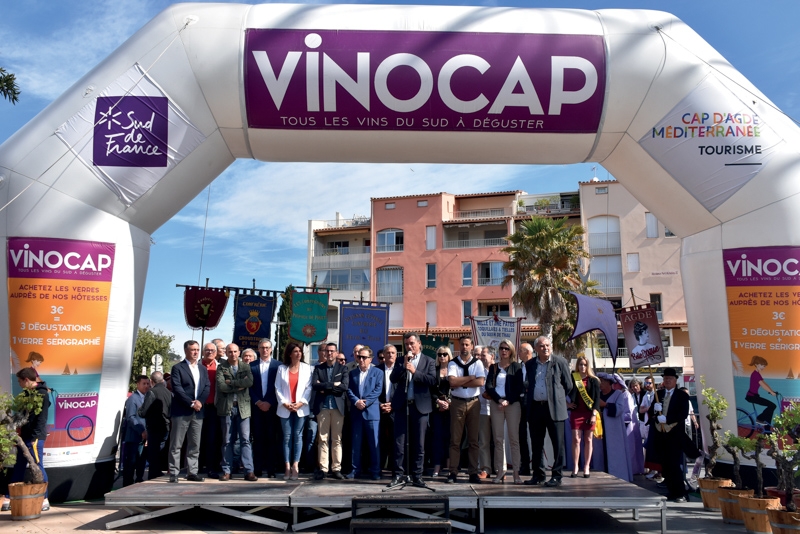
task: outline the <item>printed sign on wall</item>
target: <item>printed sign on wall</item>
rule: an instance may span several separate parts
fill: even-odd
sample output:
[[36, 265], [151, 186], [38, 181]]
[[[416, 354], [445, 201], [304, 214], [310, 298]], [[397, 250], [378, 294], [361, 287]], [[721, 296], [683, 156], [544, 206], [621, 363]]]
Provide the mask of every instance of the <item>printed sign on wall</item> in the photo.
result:
[[[69, 449], [93, 444], [99, 390], [115, 252], [115, 244], [61, 239], [9, 237], [8, 242], [8, 299], [11, 360], [13, 373], [24, 367], [33, 367], [51, 391], [51, 407], [48, 416], [48, 436], [44, 447]], [[17, 391], [16, 380], [11, 381]]]

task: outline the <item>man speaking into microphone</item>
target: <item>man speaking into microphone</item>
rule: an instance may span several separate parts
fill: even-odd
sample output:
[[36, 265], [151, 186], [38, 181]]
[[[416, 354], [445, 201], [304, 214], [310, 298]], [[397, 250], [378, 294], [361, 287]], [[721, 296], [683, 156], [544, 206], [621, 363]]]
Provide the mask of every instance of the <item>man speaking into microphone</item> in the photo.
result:
[[398, 358], [389, 380], [397, 386], [391, 401], [392, 409], [395, 414], [395, 457], [396, 473], [387, 487], [399, 486], [407, 482], [405, 456], [406, 440], [408, 440], [409, 468], [411, 472], [411, 482], [413, 486], [426, 487], [421, 477], [423, 471], [425, 434], [432, 405], [430, 389], [436, 382], [434, 361], [422, 354], [419, 334], [407, 332], [404, 336], [405, 355]]

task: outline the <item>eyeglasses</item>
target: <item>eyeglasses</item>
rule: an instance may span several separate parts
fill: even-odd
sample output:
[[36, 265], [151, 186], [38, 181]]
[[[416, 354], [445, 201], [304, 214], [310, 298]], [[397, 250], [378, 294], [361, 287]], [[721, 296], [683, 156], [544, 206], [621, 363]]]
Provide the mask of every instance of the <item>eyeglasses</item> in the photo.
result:
[[446, 357], [450, 355], [449, 354], [444, 352], [440, 353], [437, 353], [437, 356], [444, 357], [442, 356]]
[[500, 350], [510, 351], [511, 349], [508, 347], [504, 346], [500, 346], [499, 349]]
[[371, 358], [371, 356], [367, 356], [359, 355], [355, 357], [360, 360], [366, 360]]

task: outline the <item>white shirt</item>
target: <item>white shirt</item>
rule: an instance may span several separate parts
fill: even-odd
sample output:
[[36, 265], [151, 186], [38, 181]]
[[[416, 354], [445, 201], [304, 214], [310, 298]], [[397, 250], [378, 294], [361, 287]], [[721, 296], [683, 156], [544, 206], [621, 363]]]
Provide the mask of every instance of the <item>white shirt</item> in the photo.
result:
[[368, 367], [366, 371], [360, 371], [359, 384], [359, 394], [360, 398], [364, 398], [363, 391], [364, 385], [366, 381], [369, 370], [369, 368]]
[[187, 359], [187, 363], [189, 364], [190, 371], [194, 381], [194, 399], [197, 400], [199, 388], [199, 379], [200, 375], [199, 370], [199, 359], [193, 364], [189, 363]]
[[259, 359], [259, 372], [261, 376], [261, 389], [262, 397], [265, 397], [267, 392], [268, 386], [268, 371], [270, 364], [271, 360], [266, 360]]
[[[467, 399], [480, 395], [480, 387], [475, 387], [461, 387], [451, 388], [451, 395], [458, 398]], [[467, 376], [473, 376], [477, 378], [485, 378], [485, 370], [482, 361], [476, 358], [474, 362], [467, 369]], [[454, 360], [448, 363], [448, 377], [461, 377], [465, 376], [463, 369]], [[461, 362], [466, 363], [462, 358]], [[461, 359], [460, 355], [458, 358]]]
[[390, 368], [387, 367], [384, 371], [385, 375], [384, 385], [387, 402], [389, 402], [391, 399], [389, 395], [392, 385], [390, 381], [390, 375], [393, 370], [394, 366]]

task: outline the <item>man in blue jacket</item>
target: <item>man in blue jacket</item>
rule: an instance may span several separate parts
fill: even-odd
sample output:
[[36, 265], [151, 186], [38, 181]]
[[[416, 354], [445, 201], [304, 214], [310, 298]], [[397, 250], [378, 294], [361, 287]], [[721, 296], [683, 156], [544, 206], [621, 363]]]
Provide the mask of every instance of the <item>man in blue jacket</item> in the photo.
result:
[[351, 404], [352, 438], [352, 459], [353, 471], [346, 478], [357, 478], [361, 473], [361, 448], [363, 439], [367, 440], [370, 456], [370, 473], [373, 480], [380, 480], [380, 459], [378, 447], [380, 413], [378, 399], [383, 387], [384, 373], [371, 365], [373, 354], [372, 350], [365, 346], [360, 349], [356, 357], [357, 367], [350, 372], [347, 394]]
[[280, 426], [277, 416], [277, 400], [275, 386], [275, 382], [280, 362], [272, 357], [272, 343], [269, 339], [265, 338], [259, 341], [258, 346], [259, 359], [250, 363], [253, 380], [253, 384], [250, 388], [252, 433], [253, 439], [253, 459], [256, 476], [261, 476], [264, 470], [268, 478], [275, 478], [276, 465], [282, 461], [281, 454], [278, 444], [282, 438]]
[[143, 405], [144, 399], [151, 386], [150, 379], [144, 375], [138, 375], [136, 383], [136, 388], [125, 402], [125, 432], [123, 450], [123, 486], [128, 486], [136, 482], [142, 482], [146, 463], [146, 457], [144, 445], [148, 438], [145, 419], [138, 414], [139, 408]]
[[199, 452], [203, 420], [203, 406], [210, 393], [210, 384], [207, 370], [199, 361], [200, 349], [198, 341], [190, 340], [184, 343], [185, 359], [171, 368], [173, 400], [171, 407], [171, 423], [169, 469], [169, 483], [177, 483], [180, 470], [181, 447], [188, 433], [188, 443], [186, 456], [187, 466], [186, 480], [200, 482], [205, 479], [198, 474]]

